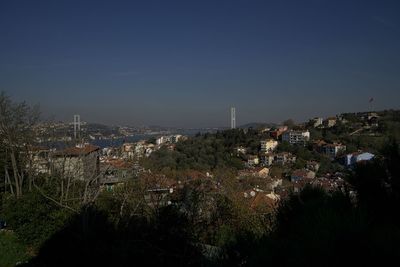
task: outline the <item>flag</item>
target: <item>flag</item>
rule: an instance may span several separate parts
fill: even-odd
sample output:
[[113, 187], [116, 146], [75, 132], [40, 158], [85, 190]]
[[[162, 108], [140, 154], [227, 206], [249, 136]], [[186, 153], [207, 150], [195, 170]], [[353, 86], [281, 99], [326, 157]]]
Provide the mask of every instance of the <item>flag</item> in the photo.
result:
[[374, 101], [374, 98], [371, 97], [369, 100], [369, 104], [370, 103]]

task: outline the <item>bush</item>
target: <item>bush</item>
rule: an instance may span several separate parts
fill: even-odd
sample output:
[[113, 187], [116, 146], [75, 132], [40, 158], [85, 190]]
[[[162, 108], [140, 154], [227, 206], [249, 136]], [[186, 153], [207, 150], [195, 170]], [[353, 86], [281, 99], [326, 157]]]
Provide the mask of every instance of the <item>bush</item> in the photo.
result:
[[0, 266], [4, 267], [8, 267], [15, 266], [19, 262], [23, 262], [27, 261], [30, 257], [27, 252], [27, 247], [17, 240], [16, 236], [12, 232], [8, 232], [4, 231], [5, 232], [0, 232]]
[[6, 199], [3, 204], [3, 215], [8, 225], [8, 227], [14, 231], [19, 239], [25, 244], [37, 248], [54, 233], [62, 228], [67, 219], [70, 214], [71, 213], [56, 206], [37, 192], [31, 192], [24, 195], [20, 199], [10, 198]]
[[55, 234], [44, 243], [37, 257], [30, 262], [28, 266], [156, 266], [200, 266], [201, 253], [194, 244], [191, 234], [188, 230], [186, 220], [174, 207], [167, 207], [160, 210], [151, 220], [133, 217], [125, 220], [116, 225], [110, 222], [107, 214], [92, 207], [84, 207], [79, 214], [73, 217], [63, 229]]

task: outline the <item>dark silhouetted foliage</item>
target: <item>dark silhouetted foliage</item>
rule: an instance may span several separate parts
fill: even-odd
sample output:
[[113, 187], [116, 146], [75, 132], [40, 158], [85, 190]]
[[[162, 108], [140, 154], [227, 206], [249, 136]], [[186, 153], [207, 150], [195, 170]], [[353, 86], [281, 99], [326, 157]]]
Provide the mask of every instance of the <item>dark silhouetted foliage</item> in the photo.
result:
[[153, 219], [135, 218], [128, 219], [117, 225], [110, 223], [106, 214], [91, 207], [86, 207], [77, 215], [62, 229], [45, 242], [36, 258], [25, 266], [199, 266], [201, 258], [200, 250], [195, 246], [187, 225], [186, 219], [172, 207], [162, 208]]

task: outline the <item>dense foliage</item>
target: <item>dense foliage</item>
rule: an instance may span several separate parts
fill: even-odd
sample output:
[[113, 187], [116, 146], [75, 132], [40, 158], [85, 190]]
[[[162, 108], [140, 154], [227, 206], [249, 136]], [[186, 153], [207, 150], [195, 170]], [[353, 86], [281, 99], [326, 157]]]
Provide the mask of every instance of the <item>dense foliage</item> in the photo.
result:
[[260, 140], [269, 136], [266, 134], [262, 134], [257, 131], [251, 129], [247, 130], [240, 129], [218, 132], [215, 134], [209, 134], [199, 135], [194, 138], [190, 138], [185, 141], [177, 143], [174, 152], [167, 148], [163, 148], [151, 154], [150, 158], [143, 161], [144, 167], [157, 171], [183, 170], [192, 169], [196, 170], [209, 171], [217, 169], [226, 168], [240, 169], [243, 168], [243, 158], [238, 157], [235, 148], [242, 146], [247, 148], [249, 154], [257, 154], [260, 146]]
[[31, 256], [28, 252], [26, 246], [19, 241], [14, 233], [10, 232], [0, 232], [0, 266], [5, 267], [13, 267], [18, 262], [22, 263], [28, 260]]
[[1, 210], [2, 217], [6, 220], [11, 229], [15, 232], [20, 240], [25, 244], [33, 247], [33, 249], [37, 248], [57, 231], [62, 228], [70, 214], [68, 211], [57, 206], [53, 203], [45, 198], [35, 190], [24, 195], [19, 199], [17, 199], [5, 196], [4, 204]]

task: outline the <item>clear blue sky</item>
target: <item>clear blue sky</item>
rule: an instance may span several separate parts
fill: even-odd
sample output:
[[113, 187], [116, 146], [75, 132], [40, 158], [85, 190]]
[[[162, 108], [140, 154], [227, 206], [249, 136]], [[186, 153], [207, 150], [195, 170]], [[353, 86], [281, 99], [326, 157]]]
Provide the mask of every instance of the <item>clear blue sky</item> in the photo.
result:
[[[238, 124], [256, 121], [279, 122], [290, 117], [299, 121], [315, 116], [325, 116], [348, 111], [362, 111], [370, 109], [400, 108], [400, 0], [355, 1], [326, 0], [224, 1], [216, 0], [109, 1], [63, 1], [1, 0], [0, 5], [0, 90], [4, 90], [16, 100], [26, 100], [31, 103], [40, 103], [44, 117], [54, 116], [58, 119], [71, 120], [74, 113], [79, 113], [84, 120], [109, 124], [162, 125], [191, 127], [229, 126], [229, 106], [236, 106]], [[368, 103], [369, 97], [374, 97], [374, 102]]]

